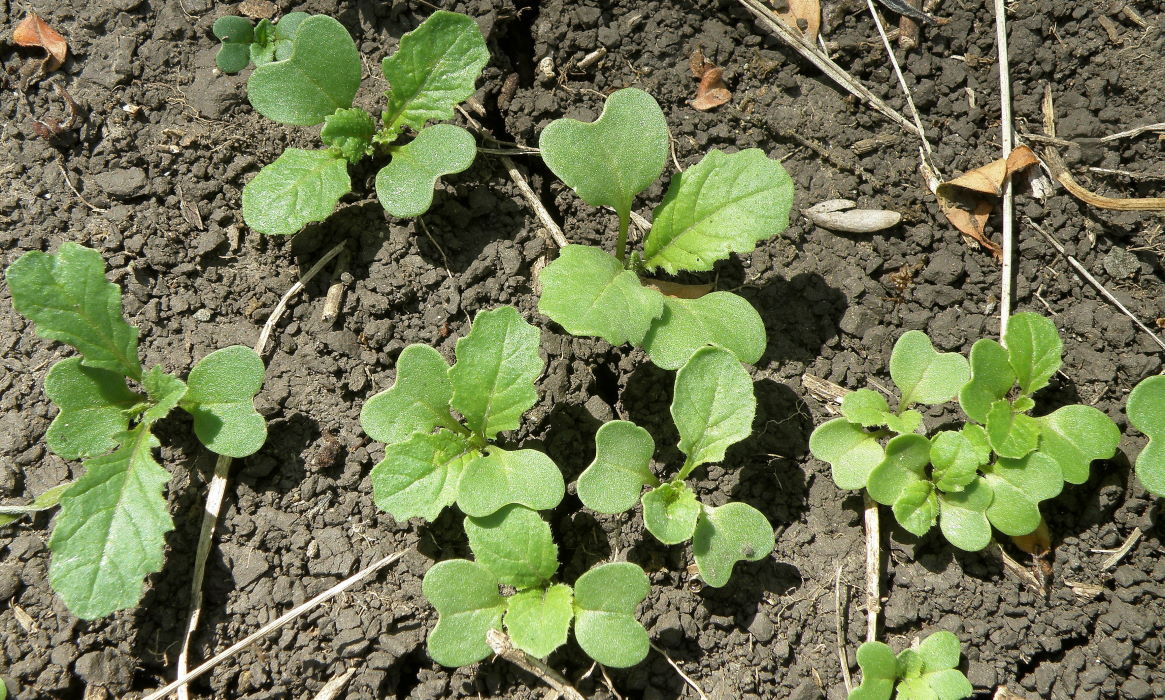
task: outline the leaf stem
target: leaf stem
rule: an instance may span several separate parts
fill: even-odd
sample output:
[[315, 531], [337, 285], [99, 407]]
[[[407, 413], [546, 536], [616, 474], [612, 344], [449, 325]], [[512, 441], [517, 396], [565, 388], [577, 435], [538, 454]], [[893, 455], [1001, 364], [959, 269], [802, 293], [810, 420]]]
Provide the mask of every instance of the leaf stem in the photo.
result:
[[688, 457], [674, 480], [677, 482], [685, 480], [700, 463], [695, 461]]
[[630, 221], [630, 211], [618, 211], [619, 223], [619, 231], [616, 246], [616, 257], [626, 268], [626, 246]]

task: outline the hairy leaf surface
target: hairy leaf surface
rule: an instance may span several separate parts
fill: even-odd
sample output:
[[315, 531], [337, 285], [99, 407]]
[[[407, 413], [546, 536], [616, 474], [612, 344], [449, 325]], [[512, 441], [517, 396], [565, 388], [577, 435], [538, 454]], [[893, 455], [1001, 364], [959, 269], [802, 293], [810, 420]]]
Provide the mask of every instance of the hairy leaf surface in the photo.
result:
[[223, 73], [232, 74], [245, 69], [250, 62], [250, 47], [254, 37], [254, 29], [251, 21], [244, 17], [228, 15], [218, 18], [212, 26], [212, 33], [223, 43], [216, 56], [216, 65]]
[[497, 578], [483, 565], [461, 559], [438, 562], [426, 572], [422, 584], [422, 592], [438, 612], [438, 621], [428, 638], [428, 649], [432, 659], [443, 666], [456, 667], [471, 664], [487, 657], [492, 652], [485, 637], [490, 629], [500, 629], [506, 602], [499, 592]]
[[491, 311], [480, 311], [474, 318], [470, 332], [458, 340], [455, 347], [456, 361], [448, 373], [453, 387], [452, 405], [462, 414], [471, 430], [491, 440], [498, 432], [518, 429], [521, 417], [537, 400], [534, 384], [543, 369], [544, 364], [538, 352], [540, 337], [539, 330], [526, 322], [514, 307], [505, 306]]
[[955, 546], [966, 551], [980, 551], [989, 544], [992, 536], [991, 525], [985, 513], [993, 498], [993, 491], [981, 475], [965, 487], [961, 492], [938, 493], [939, 507], [939, 523], [940, 529], [946, 539]]
[[918, 481], [909, 484], [902, 490], [893, 504], [892, 509], [896, 519], [906, 530], [919, 537], [925, 535], [935, 524], [939, 508], [936, 491], [929, 481]]
[[999, 400], [994, 403], [987, 415], [986, 430], [993, 450], [1000, 456], [1016, 459], [1023, 457], [1038, 447], [1040, 438], [1041, 426], [1037, 420], [1025, 414], [1014, 412], [1010, 403], [1005, 400]]
[[374, 440], [390, 445], [408, 440], [414, 434], [431, 432], [435, 427], [442, 426], [453, 428], [456, 423], [450, 413], [449, 407], [453, 392], [452, 384], [448, 377], [449, 366], [438, 351], [426, 345], [413, 344], [404, 348], [397, 360], [395, 381], [392, 387], [371, 397], [362, 408], [360, 418], [363, 429]]
[[990, 339], [979, 339], [972, 347], [970, 354], [971, 380], [959, 390], [959, 402], [967, 416], [980, 423], [986, 423], [988, 414], [993, 404], [1006, 396], [1015, 384], [1015, 374], [1009, 362], [1008, 351], [995, 341]]
[[267, 433], [266, 421], [255, 409], [253, 399], [262, 387], [266, 368], [254, 349], [237, 345], [218, 350], [206, 356], [191, 371], [187, 381], [188, 389], [181, 402], [181, 407], [193, 416], [195, 434], [207, 448], [219, 454], [237, 458], [248, 456], [258, 451], [266, 441]]
[[748, 437], [751, 433], [756, 406], [751, 377], [730, 352], [719, 348], [705, 347], [695, 352], [683, 367], [677, 372], [671, 412], [680, 437], [678, 447], [687, 457], [688, 467], [722, 460], [728, 447]]
[[832, 478], [840, 489], [861, 489], [866, 487], [870, 474], [885, 458], [884, 449], [873, 434], [867, 432], [859, 425], [850, 422], [845, 418], [836, 418], [818, 426], [811, 434], [809, 442], [810, 451], [817, 458], [830, 464]]
[[273, 162], [263, 167], [257, 175], [244, 186], [242, 201], [243, 217], [249, 226], [262, 233], [274, 235], [290, 235], [296, 233], [309, 223], [323, 220], [332, 214], [340, 198], [351, 191], [351, 183], [347, 168], [347, 161], [325, 150], [307, 150], [288, 148]]
[[557, 506], [565, 494], [565, 486], [561, 471], [549, 457], [541, 452], [529, 449], [510, 451], [491, 446], [484, 455], [479, 455], [468, 464], [462, 477], [457, 502], [462, 511], [471, 516], [480, 517], [489, 515], [506, 505], [516, 503], [534, 510], [545, 510]]
[[1039, 450], [1058, 462], [1062, 471], [1064, 480], [1073, 484], [1084, 484], [1088, 479], [1092, 460], [1112, 458], [1120, 441], [1120, 431], [1113, 421], [1104, 413], [1090, 406], [1080, 405], [1068, 405], [1037, 419], [1040, 429]]
[[444, 429], [435, 434], [417, 433], [405, 442], [387, 445], [384, 459], [374, 467], [370, 475], [374, 491], [374, 502], [381, 509], [390, 513], [397, 520], [402, 522], [415, 516], [434, 521], [442, 510], [456, 501], [460, 482], [466, 463], [477, 456], [463, 438]]
[[959, 353], [941, 353], [935, 350], [929, 338], [922, 331], [908, 331], [899, 338], [892, 351], [889, 368], [892, 379], [901, 392], [900, 407], [906, 407], [915, 403], [932, 404], [942, 403], [956, 395], [969, 379], [970, 372], [967, 360]]
[[1017, 313], [1010, 318], [1005, 338], [1010, 365], [1015, 373], [1019, 385], [1024, 394], [1030, 395], [1047, 385], [1051, 377], [1061, 366], [1062, 343], [1053, 321], [1036, 313]]
[[475, 559], [489, 569], [501, 583], [521, 589], [539, 586], [550, 579], [558, 568], [558, 550], [552, 536], [550, 527], [537, 512], [520, 505], [509, 505], [488, 516], [466, 518], [464, 528]]
[[334, 154], [343, 158], [350, 163], [355, 163], [371, 154], [372, 139], [376, 131], [376, 124], [371, 115], [359, 108], [341, 108], [326, 117], [320, 135], [322, 141], [332, 149]]
[[702, 578], [711, 587], [722, 587], [728, 583], [735, 564], [740, 561], [756, 561], [766, 558], [774, 547], [774, 531], [762, 513], [748, 504], [737, 502], [730, 502], [720, 507], [704, 507], [692, 538], [694, 556]]
[[759, 314], [747, 300], [730, 292], [721, 291], [710, 293], [695, 299], [685, 299], [663, 296], [663, 314], [653, 322], [643, 341], [643, 346], [653, 363], [665, 370], [679, 370], [695, 351], [707, 345], [718, 346], [731, 352], [740, 362], [754, 363], [759, 360], [767, 344], [766, 330]]
[[941, 431], [931, 439], [930, 460], [933, 466], [931, 478], [937, 488], [947, 492], [958, 491], [975, 479], [978, 467], [986, 463], [988, 457], [963, 432], [949, 431]]
[[60, 410], [45, 434], [45, 441], [50, 450], [68, 460], [95, 456], [107, 453], [118, 445], [114, 437], [128, 429], [128, 411], [142, 401], [142, 397], [128, 389], [124, 377], [119, 373], [82, 365], [82, 357], [71, 357], [56, 363], [45, 376], [45, 392]]
[[678, 544], [691, 538], [696, 528], [696, 523], [701, 511], [701, 506], [695, 495], [683, 481], [663, 484], [643, 494], [642, 498], [644, 525], [659, 541], [665, 544]]
[[1030, 453], [1022, 459], [999, 458], [984, 476], [994, 495], [986, 514], [991, 523], [1004, 534], [1018, 536], [1029, 534], [1038, 527], [1041, 517], [1039, 510], [1040, 501], [1055, 497], [1063, 490], [1063, 477], [1058, 463], [1046, 454], [1037, 451]]
[[930, 454], [930, 441], [922, 435], [908, 434], [898, 436], [890, 440], [886, 447], [884, 460], [870, 473], [866, 488], [871, 498], [884, 505], [893, 505], [906, 488], [927, 478], [925, 470], [929, 464]]
[[628, 421], [611, 421], [602, 425], [595, 434], [596, 453], [594, 459], [578, 478], [577, 492], [584, 505], [598, 512], [610, 514], [621, 513], [633, 507], [640, 497], [644, 485], [654, 486], [659, 483], [649, 467], [655, 447], [654, 440], [646, 430]]
[[857, 662], [862, 671], [862, 682], [849, 693], [847, 700], [890, 700], [897, 680], [897, 660], [891, 648], [882, 642], [870, 641], [862, 644], [858, 649], [856, 655]]
[[1127, 401], [1126, 412], [1130, 423], [1149, 438], [1149, 442], [1136, 458], [1135, 470], [1138, 477], [1149, 492], [1159, 497], [1165, 497], [1165, 376], [1154, 376], [1141, 381], [1130, 393]]
[[378, 199], [389, 214], [401, 218], [417, 217], [426, 212], [431, 205], [436, 184], [441, 176], [463, 172], [473, 163], [477, 151], [474, 137], [463, 128], [449, 124], [438, 124], [423, 129], [412, 141], [393, 150], [392, 160], [378, 172], [375, 183]]
[[508, 633], [515, 646], [537, 658], [544, 658], [557, 648], [565, 643], [573, 615], [572, 588], [562, 584], [556, 584], [544, 589], [536, 589], [519, 592], [508, 598], [504, 622]]
[[618, 668], [633, 666], [644, 659], [649, 649], [649, 640], [646, 630], [635, 618], [635, 610], [651, 591], [647, 575], [637, 565], [627, 562], [617, 562], [596, 566], [578, 578], [574, 585], [575, 636], [582, 649], [593, 659], [603, 665]]
[[258, 65], [247, 82], [248, 98], [254, 108], [269, 119], [286, 124], [305, 126], [317, 125], [338, 109], [350, 107], [360, 84], [362, 66], [355, 43], [343, 25], [335, 19], [326, 15], [312, 15], [298, 23], [291, 46], [290, 54], [286, 59]]

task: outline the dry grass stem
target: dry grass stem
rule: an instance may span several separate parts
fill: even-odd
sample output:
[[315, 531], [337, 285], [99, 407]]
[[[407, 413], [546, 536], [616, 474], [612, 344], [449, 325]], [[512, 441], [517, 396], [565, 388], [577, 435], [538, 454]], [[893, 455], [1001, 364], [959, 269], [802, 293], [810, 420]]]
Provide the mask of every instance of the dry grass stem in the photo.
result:
[[[1006, 335], [1012, 300], [1012, 287], [1015, 246], [1014, 242], [1013, 187], [1013, 177], [1004, 178], [1001, 206], [1002, 226], [1002, 260], [1000, 304], [1000, 333], [1001, 341]], [[1006, 10], [1004, 0], [994, 0], [999, 73], [1002, 157], [1006, 159], [1010, 156], [1014, 143], [1014, 131], [1011, 104], [1011, 87], [1007, 39]]]
[[[1100, 566], [1100, 570], [1104, 571], [1113, 568], [1132, 548], [1139, 540], [1143, 534], [1140, 528], [1136, 527], [1130, 534], [1120, 548], [1112, 552], [1110, 556], [1103, 561]], [[1100, 551], [1098, 550], [1091, 550], [1094, 552]]]
[[[844, 628], [844, 611], [842, 603], [841, 582], [842, 565], [838, 564], [836, 569], [834, 590], [835, 618], [836, 648], [847, 695], [852, 691], [852, 679], [846, 650]], [[848, 603], [848, 594], [846, 598]]]
[[559, 673], [541, 661], [514, 646], [506, 634], [498, 630], [491, 629], [487, 634], [487, 642], [495, 655], [515, 665], [529, 673], [537, 677], [549, 686], [557, 693], [569, 700], [587, 700], [584, 696], [576, 689]]
[[880, 533], [878, 504], [871, 498], [867, 492], [863, 491], [864, 507], [864, 517], [866, 533], [866, 583], [867, 641], [876, 641], [878, 617], [881, 610], [880, 595]]
[[708, 697], [697, 683], [682, 670], [678, 665], [666, 652], [655, 645], [651, 643], [651, 648], [660, 653], [686, 684], [694, 690], [701, 700], [709, 700]]
[[354, 667], [347, 669], [341, 674], [328, 681], [314, 697], [313, 700], [336, 700], [343, 691], [356, 670]]

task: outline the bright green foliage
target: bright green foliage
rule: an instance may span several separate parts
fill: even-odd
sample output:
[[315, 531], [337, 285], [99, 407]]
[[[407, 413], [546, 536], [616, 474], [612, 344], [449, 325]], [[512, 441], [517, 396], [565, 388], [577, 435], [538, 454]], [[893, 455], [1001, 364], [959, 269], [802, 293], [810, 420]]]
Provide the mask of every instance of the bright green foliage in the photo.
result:
[[858, 647], [857, 661], [862, 671], [862, 683], [848, 694], [848, 700], [888, 700], [892, 697], [902, 700], [959, 700], [973, 695], [973, 687], [958, 667], [960, 655], [960, 646], [957, 636], [945, 630], [936, 632], [914, 647], [905, 650], [895, 656], [890, 647], [880, 642], [867, 642]]
[[453, 667], [471, 664], [485, 658], [492, 652], [485, 638], [490, 629], [500, 629], [507, 602], [499, 593], [497, 577], [485, 566], [468, 560], [455, 559], [437, 563], [426, 572], [422, 584], [422, 592], [438, 612], [438, 623], [428, 636], [428, 649], [433, 660], [442, 665]]
[[263, 233], [274, 235], [292, 235], [309, 223], [323, 220], [332, 214], [340, 198], [351, 191], [351, 182], [347, 168], [347, 161], [329, 151], [289, 148], [273, 162], [263, 168], [258, 175], [244, 186], [242, 201], [244, 218], [251, 227]]
[[51, 488], [35, 498], [31, 503], [21, 506], [6, 505], [0, 507], [0, 528], [18, 520], [22, 515], [45, 511], [57, 506], [62, 495], [72, 486], [72, 481]]
[[[533, 384], [544, 368], [539, 352], [539, 332], [510, 307], [477, 313], [469, 334], [456, 342], [456, 363], [450, 368], [437, 351], [422, 345], [408, 346], [399, 356], [395, 386], [371, 398], [360, 412], [363, 428], [372, 438], [386, 443], [385, 457], [371, 472], [376, 504], [399, 520], [418, 516], [433, 521], [446, 506], [456, 503], [463, 512], [476, 517], [489, 516], [508, 504], [518, 503], [537, 510], [556, 507], [566, 491], [560, 470], [545, 454], [532, 450], [508, 451], [488, 444], [499, 432], [518, 429], [521, 417], [538, 399]], [[464, 425], [452, 416], [453, 408], [466, 420]]]
[[324, 124], [320, 136], [322, 141], [329, 146], [332, 154], [345, 159], [348, 163], [355, 163], [372, 154], [372, 139], [376, 132], [376, 124], [372, 116], [362, 109], [356, 108], [345, 109], [341, 108], [325, 117]]
[[538, 139], [547, 166], [591, 206], [611, 206], [618, 214], [618, 235], [613, 256], [598, 249], [571, 244], [539, 274], [543, 292], [538, 308], [572, 334], [598, 336], [613, 344], [631, 343], [644, 346], [653, 362], [665, 369], [679, 369], [697, 349], [711, 344], [728, 350], [743, 362], [756, 362], [763, 354], [767, 338], [761, 318], [745, 299], [727, 292], [716, 292], [695, 300], [668, 297], [638, 275], [646, 269], [661, 269], [672, 274], [683, 271], [706, 271], [733, 252], [748, 252], [762, 239], [778, 234], [787, 226], [792, 200], [792, 181], [780, 165], [755, 148], [729, 155], [715, 150], [686, 172], [678, 175], [655, 213], [655, 223], [645, 237], [643, 255], [625, 251], [633, 198], [653, 183], [666, 166], [669, 136], [663, 112], [652, 96], [633, 87], [611, 93], [598, 120], [588, 123], [562, 118], [549, 123]]
[[472, 135], [463, 128], [448, 124], [438, 124], [423, 129], [413, 141], [395, 148], [391, 162], [380, 170], [376, 178], [376, 189], [379, 200], [388, 213], [403, 218], [419, 216], [427, 211], [432, 201], [435, 184], [442, 175], [463, 172], [471, 165], [476, 154], [476, 144]]
[[651, 590], [648, 578], [638, 566], [627, 562], [617, 562], [596, 566], [578, 578], [575, 584], [575, 635], [579, 644], [589, 656], [603, 665], [619, 668], [633, 666], [645, 657], [649, 648], [649, 639], [645, 629], [634, 617], [635, 610]]
[[476, 559], [496, 574], [500, 583], [522, 589], [534, 587], [551, 578], [558, 568], [558, 549], [553, 540], [549, 525], [535, 511], [520, 505], [509, 505], [488, 516], [478, 518], [468, 517], [465, 522], [465, 531]]
[[[1061, 344], [1051, 323], [1033, 314], [1016, 314], [1008, 331], [1008, 348], [986, 338], [973, 344], [969, 363], [957, 353], [938, 353], [924, 333], [907, 331], [895, 345], [890, 362], [891, 373], [904, 398], [899, 400], [897, 413], [891, 412], [887, 401], [873, 391], [859, 390], [844, 397], [841, 417], [818, 426], [810, 437], [809, 448], [816, 457], [830, 463], [835, 483], [843, 489], [866, 489], [873, 500], [892, 507], [898, 523], [920, 537], [938, 523], [943, 535], [955, 546], [974, 551], [990, 543], [992, 528], [1014, 536], [1031, 534], [1042, 522], [1038, 504], [1059, 494], [1065, 482], [1084, 483], [1092, 460], [1111, 458], [1117, 447], [1120, 432], [1109, 418], [1092, 407], [1071, 405], [1039, 418], [1027, 415], [1035, 406], [1029, 388], [1045, 386], [1060, 364]], [[939, 403], [956, 394], [970, 420], [959, 430], [942, 430], [929, 438], [914, 432], [921, 425], [921, 415], [906, 408], [913, 403]]]
[[249, 19], [237, 16], [226, 16], [218, 18], [212, 28], [212, 33], [223, 43], [216, 57], [216, 66], [225, 73], [237, 73], [252, 63], [258, 66], [277, 60], [283, 60], [290, 57], [294, 38], [299, 26], [310, 15], [302, 12], [295, 12], [285, 15], [276, 23], [266, 19], [253, 26]]
[[[616, 513], [631, 509], [637, 497], [641, 499], [645, 528], [664, 544], [678, 544], [692, 539], [697, 565], [705, 582], [714, 587], [726, 585], [736, 561], [766, 558], [774, 546], [773, 530], [761, 512], [742, 503], [730, 503], [715, 509], [701, 503], [685, 479], [701, 464], [723, 460], [727, 448], [750, 435], [756, 404], [750, 377], [731, 353], [721, 348], [707, 347], [696, 351], [677, 374], [671, 411], [680, 436], [679, 448], [687, 457], [674, 479], [661, 485], [649, 469], [654, 442], [645, 431], [624, 420], [604, 424], [596, 435], [596, 458], [578, 479], [578, 495], [586, 506], [603, 513]], [[639, 496], [644, 485], [651, 487]]]
[[563, 584], [556, 584], [547, 588], [522, 591], [508, 598], [504, 622], [514, 645], [536, 657], [544, 658], [552, 651], [566, 642], [570, 624], [574, 614], [572, 602], [573, 594], [571, 587]]
[[[120, 288], [104, 279], [104, 263], [96, 251], [66, 242], [55, 255], [29, 251], [9, 267], [6, 276], [16, 309], [35, 321], [39, 335], [69, 343], [82, 354], [59, 362], [46, 374], [45, 391], [60, 410], [44, 437], [49, 448], [67, 459], [83, 458], [86, 471], [77, 481], [49, 490], [29, 506], [0, 510], [0, 524], [11, 523], [13, 513], [39, 511], [60, 502], [62, 508], [51, 537], [50, 582], [76, 616], [90, 620], [134, 605], [141, 597], [145, 576], [162, 567], [165, 533], [173, 528], [163, 491], [170, 474], [153, 460], [153, 449], [159, 445], [150, 428], [179, 405], [195, 417], [195, 433], [210, 450], [236, 457], [253, 453], [267, 436], [264, 421], [253, 409], [252, 399], [262, 384], [264, 365], [251, 349], [234, 347], [211, 354], [190, 373], [190, 385], [156, 367], [143, 374], [137, 355], [137, 330], [122, 317]], [[133, 391], [126, 380], [135, 382], [141, 390]]]
[[1132, 390], [1127, 401], [1126, 412], [1130, 422], [1135, 428], [1149, 437], [1149, 442], [1136, 459], [1135, 470], [1138, 477], [1149, 492], [1158, 497], [1165, 497], [1165, 376], [1155, 376], [1143, 380]]

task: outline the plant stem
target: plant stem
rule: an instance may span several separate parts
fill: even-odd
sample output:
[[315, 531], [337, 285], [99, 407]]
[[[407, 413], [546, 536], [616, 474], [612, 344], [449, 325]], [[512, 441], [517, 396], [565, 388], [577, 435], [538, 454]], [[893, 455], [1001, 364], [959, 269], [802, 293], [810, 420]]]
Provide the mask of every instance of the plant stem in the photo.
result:
[[616, 257], [626, 268], [626, 246], [630, 221], [630, 211], [618, 211], [619, 223], [619, 231], [616, 246]]
[[698, 463], [694, 462], [689, 456], [686, 460], [683, 466], [677, 475], [674, 481], [684, 481], [698, 465]]

